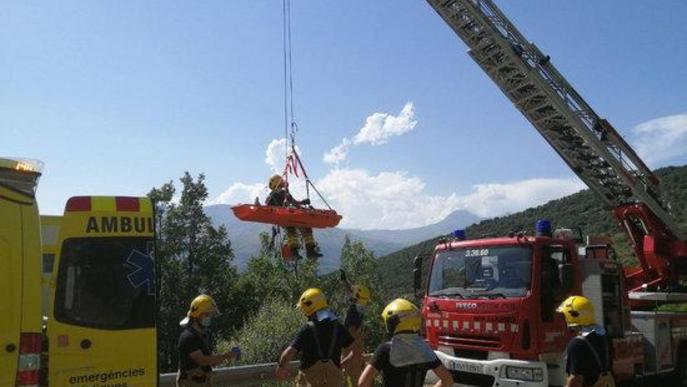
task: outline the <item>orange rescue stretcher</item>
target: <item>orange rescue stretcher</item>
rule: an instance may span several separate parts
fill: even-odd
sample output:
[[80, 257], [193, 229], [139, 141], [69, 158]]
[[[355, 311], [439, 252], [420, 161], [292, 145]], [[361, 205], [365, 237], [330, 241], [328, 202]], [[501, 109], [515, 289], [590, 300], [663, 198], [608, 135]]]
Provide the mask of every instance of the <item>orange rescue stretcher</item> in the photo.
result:
[[272, 224], [284, 227], [328, 228], [337, 226], [342, 218], [336, 211], [308, 208], [303, 208], [272, 206], [249, 204], [241, 204], [232, 207], [232, 211], [237, 218], [243, 221], [247, 221]]

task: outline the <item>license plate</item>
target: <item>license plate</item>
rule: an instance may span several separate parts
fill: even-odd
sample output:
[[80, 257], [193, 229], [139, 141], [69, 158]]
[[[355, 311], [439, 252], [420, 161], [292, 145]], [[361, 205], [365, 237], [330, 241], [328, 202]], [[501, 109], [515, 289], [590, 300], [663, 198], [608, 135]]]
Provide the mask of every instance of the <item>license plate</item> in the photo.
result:
[[482, 365], [463, 362], [457, 361], [449, 361], [448, 368], [455, 371], [459, 371], [473, 373], [481, 374], [483, 369]]

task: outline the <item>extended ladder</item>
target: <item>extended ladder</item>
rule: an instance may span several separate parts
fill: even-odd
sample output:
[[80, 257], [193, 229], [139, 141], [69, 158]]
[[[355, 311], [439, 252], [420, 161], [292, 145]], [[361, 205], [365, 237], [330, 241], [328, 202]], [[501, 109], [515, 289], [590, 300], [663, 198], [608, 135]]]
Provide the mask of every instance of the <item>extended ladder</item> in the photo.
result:
[[609, 208], [635, 203], [643, 203], [661, 220], [674, 237], [684, 241], [685, 237], [674, 221], [660, 189], [659, 181], [645, 164], [607, 121], [600, 118], [556, 69], [551, 62], [533, 43], [529, 43], [491, 0], [426, 0], [469, 47], [469, 54], [567, 163], [580, 179], [601, 197]]

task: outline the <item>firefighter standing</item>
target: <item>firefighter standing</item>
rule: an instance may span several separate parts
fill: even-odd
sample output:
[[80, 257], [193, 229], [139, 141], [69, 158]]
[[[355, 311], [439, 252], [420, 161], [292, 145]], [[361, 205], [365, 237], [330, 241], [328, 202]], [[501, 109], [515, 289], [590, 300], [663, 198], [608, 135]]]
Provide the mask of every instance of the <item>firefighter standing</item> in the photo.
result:
[[391, 341], [379, 345], [375, 352], [371, 361], [366, 367], [358, 381], [358, 385], [364, 387], [371, 387], [377, 373], [382, 373], [384, 387], [419, 387], [423, 386], [427, 371], [432, 370], [440, 380], [433, 386], [438, 387], [453, 386], [454, 381], [451, 374], [441, 363], [437, 356], [419, 334], [422, 323], [421, 313], [416, 306], [407, 300], [398, 298], [387, 305], [382, 313], [382, 317], [388, 333], [392, 335]]
[[212, 387], [212, 366], [218, 365], [231, 358], [238, 358], [241, 351], [237, 350], [221, 354], [211, 354], [207, 331], [211, 324], [212, 318], [220, 314], [214, 300], [209, 295], [200, 295], [192, 301], [186, 317], [180, 323], [184, 328], [179, 338], [178, 344], [179, 356], [179, 369], [176, 382], [177, 387]]
[[307, 316], [309, 321], [301, 328], [292, 342], [281, 354], [276, 372], [277, 378], [286, 379], [289, 373], [288, 362], [294, 358], [298, 352], [302, 353], [300, 368], [295, 382], [298, 387], [342, 386], [343, 377], [341, 367], [347, 367], [351, 358], [357, 355], [357, 349], [353, 348], [349, 356], [341, 360], [341, 352], [343, 348], [349, 348], [354, 340], [328, 307], [327, 299], [319, 289], [309, 288], [302, 294], [296, 306]]
[[[307, 227], [298, 228], [294, 227], [285, 227], [286, 239], [285, 243], [296, 258], [300, 258], [298, 252], [300, 247], [299, 238], [299, 233], [303, 240], [306, 251], [306, 256], [313, 259], [321, 257], [322, 255], [314, 238], [312, 229]], [[271, 191], [266, 200], [266, 205], [273, 206], [301, 206], [311, 204], [308, 198], [297, 202], [288, 191], [288, 184], [281, 175], [273, 175], [270, 179], [268, 185]]]
[[593, 306], [590, 300], [581, 296], [571, 296], [561, 303], [557, 310], [564, 315], [567, 326], [575, 330], [578, 335], [570, 341], [566, 349], [566, 372], [568, 376], [565, 387], [585, 387], [589, 386], [600, 387], [614, 387], [615, 385], [613, 377], [610, 372], [611, 357], [605, 329], [597, 324]]
[[365, 366], [364, 360], [362, 356], [365, 346], [365, 332], [363, 328], [363, 319], [367, 306], [371, 299], [371, 293], [368, 287], [361, 285], [353, 285], [347, 280], [345, 272], [341, 269], [341, 279], [344, 284], [346, 292], [350, 295], [351, 304], [348, 307], [344, 321], [344, 325], [354, 340], [354, 342], [349, 349], [344, 350], [341, 356], [346, 357], [352, 352], [352, 348], [356, 348], [357, 355], [355, 355], [347, 366], [344, 372], [344, 376], [347, 386], [357, 386], [357, 382]]

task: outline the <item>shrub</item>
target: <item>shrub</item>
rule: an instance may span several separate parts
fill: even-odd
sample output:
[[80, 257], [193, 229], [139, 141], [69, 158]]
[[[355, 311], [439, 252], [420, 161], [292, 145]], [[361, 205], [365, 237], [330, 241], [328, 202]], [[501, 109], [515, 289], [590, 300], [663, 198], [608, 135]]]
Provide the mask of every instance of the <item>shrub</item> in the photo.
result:
[[234, 345], [240, 345], [242, 352], [241, 364], [253, 364], [274, 362], [278, 361], [280, 353], [288, 346], [295, 336], [299, 328], [305, 322], [299, 311], [292, 305], [283, 300], [274, 298], [266, 301], [253, 316], [248, 319], [244, 325], [236, 334], [231, 343], [227, 342], [220, 343], [218, 347], [220, 351], [226, 351]]

